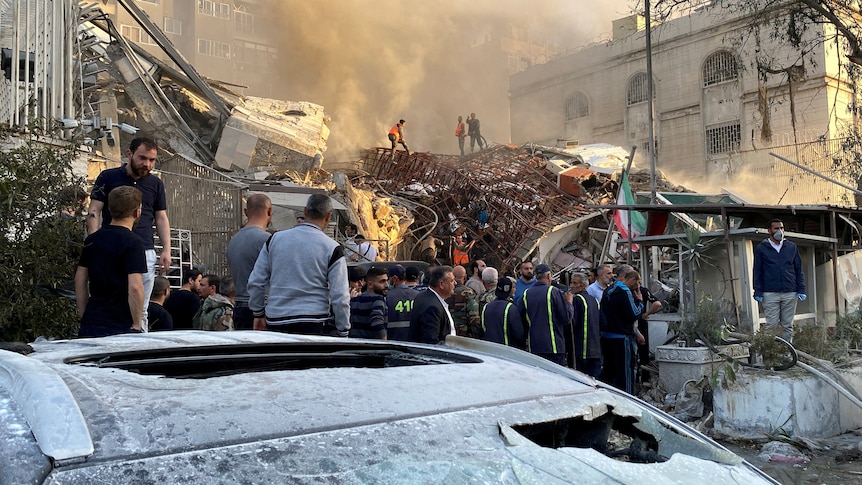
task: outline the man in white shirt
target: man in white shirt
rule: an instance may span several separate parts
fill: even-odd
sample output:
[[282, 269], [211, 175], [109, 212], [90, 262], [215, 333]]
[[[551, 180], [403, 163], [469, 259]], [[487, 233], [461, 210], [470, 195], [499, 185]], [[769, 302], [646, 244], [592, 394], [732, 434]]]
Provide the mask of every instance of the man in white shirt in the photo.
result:
[[356, 253], [353, 260], [357, 262], [373, 262], [377, 260], [378, 253], [376, 247], [370, 242], [365, 240], [364, 236], [361, 234], [357, 234], [354, 238], [357, 246]]

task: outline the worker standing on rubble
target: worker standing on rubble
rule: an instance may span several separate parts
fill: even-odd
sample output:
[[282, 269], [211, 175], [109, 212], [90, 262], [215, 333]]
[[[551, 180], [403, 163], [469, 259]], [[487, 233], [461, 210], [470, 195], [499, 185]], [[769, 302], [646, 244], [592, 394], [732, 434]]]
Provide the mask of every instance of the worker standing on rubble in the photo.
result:
[[486, 145], [480, 131], [480, 121], [476, 117], [476, 113], [471, 113], [467, 121], [468, 127], [468, 135], [471, 139], [471, 153], [473, 153], [476, 142], [478, 142], [480, 150], [484, 149]]
[[404, 139], [403, 133], [403, 129], [406, 121], [402, 119], [389, 130], [388, 137], [391, 142], [391, 148], [394, 152], [396, 145], [400, 143], [404, 148], [408, 156], [410, 155], [409, 149]]
[[458, 121], [455, 132], [455, 136], [458, 138], [458, 142], [461, 156], [465, 156], [464, 147], [466, 134], [466, 130], [464, 124], [462, 116], [458, 116]]

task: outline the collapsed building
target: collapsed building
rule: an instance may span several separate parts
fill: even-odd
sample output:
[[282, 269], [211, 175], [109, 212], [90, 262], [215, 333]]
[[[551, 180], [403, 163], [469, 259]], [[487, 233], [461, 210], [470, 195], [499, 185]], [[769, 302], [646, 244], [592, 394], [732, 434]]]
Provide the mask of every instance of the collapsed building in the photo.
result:
[[[166, 52], [171, 62], [159, 60], [121, 36], [109, 17], [94, 6], [32, 0], [0, 5], [0, 22], [18, 24], [11, 37], [2, 37], [5, 73], [0, 110], [8, 124], [22, 127], [37, 116], [59, 121], [68, 139], [82, 139], [90, 161], [88, 179], [93, 180], [100, 170], [121, 163], [121, 149], [137, 132], [156, 133], [165, 149], [158, 169], [168, 191], [176, 254], [183, 265], [197, 263], [217, 272], [226, 272], [223, 247], [242, 223], [243, 198], [251, 191], [269, 193], [276, 204], [277, 229], [289, 228], [308, 193], [324, 191], [337, 195], [337, 215], [328, 231], [337, 240], [346, 221], [359, 223], [370, 240], [378, 242], [384, 259], [436, 259], [449, 262], [452, 237], [459, 232], [476, 241], [473, 254], [506, 271], [524, 259], [553, 264], [556, 270], [648, 257], [629, 253], [609, 228], [607, 204], [613, 204], [618, 190], [613, 176], [632, 155], [611, 145], [561, 147], [500, 145], [463, 157], [425, 153], [406, 154], [383, 148], [366, 149], [352, 171], [336, 175], [324, 170], [329, 118], [322, 106], [309, 102], [266, 99], [237, 95], [229, 85], [201, 77], [133, 1], [119, 0], [144, 31]], [[711, 227], [670, 209], [676, 220], [707, 233]], [[649, 177], [632, 170], [630, 178], [636, 191], [644, 188]], [[659, 177], [659, 192], [686, 192]], [[663, 239], [674, 245], [681, 229], [676, 225]], [[833, 258], [857, 247], [853, 242], [841, 245]], [[45, 39], [52, 36], [54, 49], [45, 49]], [[854, 223], [838, 220], [838, 226], [852, 228]], [[743, 227], [757, 227], [755, 219], [743, 223]], [[14, 49], [19, 49], [18, 63], [12, 62]], [[39, 26], [40, 15], [51, 21]], [[646, 271], [660, 278], [662, 270]], [[732, 222], [716, 226], [734, 228]]]

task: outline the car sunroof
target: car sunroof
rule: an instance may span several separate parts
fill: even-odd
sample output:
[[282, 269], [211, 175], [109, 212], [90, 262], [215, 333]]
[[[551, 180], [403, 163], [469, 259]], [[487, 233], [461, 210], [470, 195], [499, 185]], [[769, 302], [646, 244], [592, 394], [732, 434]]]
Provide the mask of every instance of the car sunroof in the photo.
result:
[[205, 378], [243, 373], [322, 368], [373, 368], [462, 363], [482, 363], [479, 359], [443, 350], [371, 343], [347, 342], [302, 343], [247, 344], [185, 347], [93, 354], [64, 359], [64, 363], [121, 369], [145, 375], [157, 375], [176, 378]]

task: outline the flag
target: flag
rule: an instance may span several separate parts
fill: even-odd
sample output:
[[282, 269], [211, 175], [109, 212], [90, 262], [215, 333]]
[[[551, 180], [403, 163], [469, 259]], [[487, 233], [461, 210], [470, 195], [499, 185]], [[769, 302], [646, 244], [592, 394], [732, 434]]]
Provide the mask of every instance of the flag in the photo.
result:
[[[631, 237], [635, 237], [645, 234], [647, 225], [644, 215], [637, 211], [616, 209], [614, 216], [614, 220], [618, 230], [622, 237], [626, 239], [630, 237], [628, 233], [629, 229], [629, 219], [631, 219]], [[627, 172], [623, 170], [617, 201], [617, 205], [622, 206], [635, 204], [634, 196], [631, 190]], [[631, 247], [637, 251], [636, 244]]]

